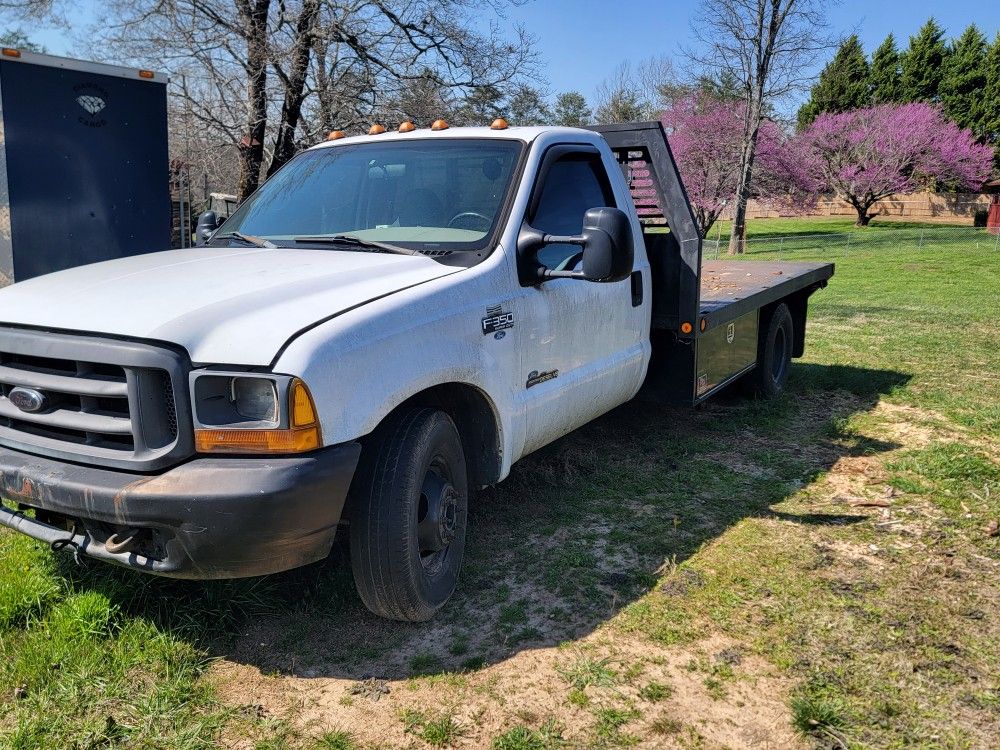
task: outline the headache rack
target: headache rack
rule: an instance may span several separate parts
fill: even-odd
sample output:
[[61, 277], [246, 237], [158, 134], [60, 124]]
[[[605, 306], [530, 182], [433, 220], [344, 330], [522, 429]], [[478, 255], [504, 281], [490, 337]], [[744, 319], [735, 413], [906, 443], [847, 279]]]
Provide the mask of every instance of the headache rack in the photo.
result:
[[[690, 203], [667, 140], [665, 130], [659, 121], [592, 126], [588, 128], [601, 134], [612, 149], [629, 186], [643, 229], [653, 277], [653, 328], [670, 331], [682, 339], [696, 338], [700, 299], [700, 279], [702, 241]], [[693, 328], [685, 332], [681, 327], [687, 321]]]

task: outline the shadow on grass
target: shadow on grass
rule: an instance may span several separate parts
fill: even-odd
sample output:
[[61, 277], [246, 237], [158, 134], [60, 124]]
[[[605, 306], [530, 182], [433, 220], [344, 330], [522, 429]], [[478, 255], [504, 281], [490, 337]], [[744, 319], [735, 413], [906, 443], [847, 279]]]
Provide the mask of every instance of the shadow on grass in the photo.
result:
[[665, 561], [675, 566], [744, 518], [777, 518], [801, 524], [852, 524], [863, 517], [848, 515], [793, 515], [771, 509], [846, 456], [873, 455], [898, 447], [856, 435], [845, 426], [851, 415], [873, 409], [880, 396], [904, 385], [909, 377], [894, 371], [796, 363], [787, 395], [775, 401], [753, 401], [728, 392], [697, 409], [666, 407], [638, 398], [518, 463], [508, 480], [477, 495], [471, 506], [467, 558], [455, 597], [432, 623], [404, 624], [379, 620], [365, 610], [355, 594], [344, 547], [338, 544], [326, 562], [263, 579], [206, 583], [180, 582], [147, 577], [92, 562], [80, 569], [67, 562], [63, 570], [76, 587], [102, 590], [128, 615], [151, 618], [159, 627], [199, 642], [210, 654], [259, 667], [263, 672], [315, 676], [396, 678], [466, 670], [502, 660], [519, 650], [552, 646], [587, 634], [655, 586]]

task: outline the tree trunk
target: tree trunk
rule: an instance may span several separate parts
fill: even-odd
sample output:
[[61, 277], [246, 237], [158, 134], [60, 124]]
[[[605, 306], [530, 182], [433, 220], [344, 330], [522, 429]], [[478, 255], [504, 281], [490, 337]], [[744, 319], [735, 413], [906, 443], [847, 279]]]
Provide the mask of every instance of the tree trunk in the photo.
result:
[[242, 202], [247, 197], [259, 186], [264, 150], [264, 143], [267, 121], [267, 101], [266, 96], [268, 53], [267, 24], [270, 0], [243, 0], [237, 3], [246, 34], [247, 48], [248, 103], [247, 132], [241, 141], [239, 149], [240, 163], [240, 174], [237, 189], [238, 201]]
[[848, 202], [855, 208], [858, 216], [855, 226], [864, 227], [868, 226], [871, 220], [877, 216], [878, 212], [870, 212], [871, 207], [875, 202], [874, 198], [866, 199], [848, 198]]
[[274, 151], [267, 173], [268, 178], [296, 154], [295, 136], [302, 111], [302, 106], [305, 99], [305, 86], [309, 67], [314, 28], [319, 10], [319, 0], [304, 0], [297, 24], [295, 40], [291, 55], [291, 67], [285, 81], [285, 93]]
[[741, 254], [745, 252], [746, 234], [746, 218], [747, 206], [751, 193], [753, 168], [760, 129], [762, 106], [760, 97], [755, 95], [749, 104], [744, 139], [741, 150], [741, 165], [729, 245], [729, 254]]

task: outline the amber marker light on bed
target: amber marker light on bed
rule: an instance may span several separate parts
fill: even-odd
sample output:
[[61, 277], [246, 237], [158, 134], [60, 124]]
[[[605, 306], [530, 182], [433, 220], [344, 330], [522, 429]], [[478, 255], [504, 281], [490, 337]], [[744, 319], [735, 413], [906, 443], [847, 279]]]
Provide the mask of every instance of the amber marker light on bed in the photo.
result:
[[1, 53], [5, 56], [15, 58], [21, 58], [21, 53], [18, 49], [10, 48], [3, 48]]
[[693, 325], [689, 322], [686, 321], [681, 324], [680, 328], [681, 332], [685, 334], [690, 334], [693, 330]]

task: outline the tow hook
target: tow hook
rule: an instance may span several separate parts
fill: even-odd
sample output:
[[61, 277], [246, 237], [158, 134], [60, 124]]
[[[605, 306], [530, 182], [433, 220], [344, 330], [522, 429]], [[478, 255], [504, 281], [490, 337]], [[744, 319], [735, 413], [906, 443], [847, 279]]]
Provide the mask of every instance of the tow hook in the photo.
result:
[[142, 530], [134, 527], [130, 527], [115, 532], [105, 540], [105, 548], [109, 553], [114, 554], [126, 553], [131, 551], [139, 540]]

